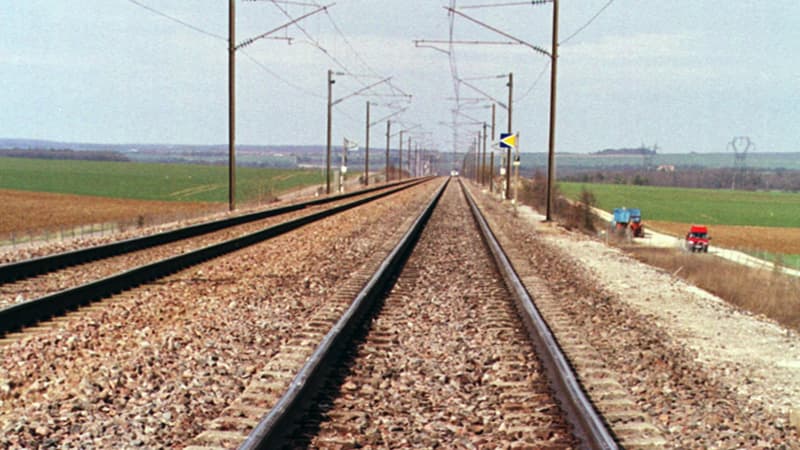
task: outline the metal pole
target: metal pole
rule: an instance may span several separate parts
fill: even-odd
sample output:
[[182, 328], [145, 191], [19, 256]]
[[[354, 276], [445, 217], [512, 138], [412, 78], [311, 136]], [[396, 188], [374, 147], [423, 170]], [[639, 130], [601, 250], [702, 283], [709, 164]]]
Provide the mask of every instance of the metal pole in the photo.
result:
[[494, 192], [493, 191], [494, 173], [494, 151], [490, 152], [490, 174], [489, 181], [490, 193]]
[[557, 77], [558, 41], [558, 23], [559, 7], [558, 0], [554, 0], [553, 5], [553, 22], [552, 45], [551, 68], [550, 111], [549, 137], [548, 160], [547, 196], [546, 221], [552, 221], [552, 189], [555, 176], [555, 163], [554, 159], [555, 143], [556, 99]]
[[415, 147], [414, 160], [414, 165], [413, 174], [415, 177], [419, 176], [419, 145], [418, 143]]
[[[491, 140], [493, 144], [495, 142], [496, 130], [496, 103], [492, 103], [491, 126]], [[494, 160], [494, 151], [490, 151], [490, 171], [489, 175], [490, 193], [493, 192], [494, 178], [494, 167], [495, 169]]]
[[479, 173], [480, 149], [480, 145], [481, 135], [479, 130], [478, 133], [474, 141], [473, 148], [475, 152], [474, 169], [474, 174], [475, 182], [478, 183], [480, 174]]
[[520, 167], [521, 161], [520, 161], [519, 138], [519, 132], [517, 132], [517, 137], [515, 150], [514, 171], [515, 169], [514, 185], [513, 202], [516, 208], [518, 196], [519, 174]]
[[496, 117], [496, 105], [494, 102], [492, 105], [491, 111], [492, 109], [491, 118], [491, 139], [493, 143], [495, 139]]
[[[513, 90], [513, 73], [509, 73], [508, 77], [508, 117], [507, 132], [512, 134], [512, 112]], [[511, 200], [511, 150], [510, 146], [507, 150], [506, 159], [506, 187], [505, 194], [506, 199]]]
[[401, 130], [399, 134], [399, 148], [398, 155], [399, 153], [398, 172], [398, 180], [402, 180], [402, 164], [403, 142], [403, 134], [405, 130]]
[[385, 180], [387, 183], [390, 179], [389, 174], [390, 146], [390, 139], [391, 121], [387, 119], [386, 139], [385, 172]]
[[483, 125], [483, 129], [482, 138], [483, 136], [482, 149], [481, 170], [480, 183], [482, 186], [485, 185], [486, 173], [486, 156], [487, 134], [487, 125], [484, 121]]
[[327, 133], [326, 156], [326, 194], [331, 194], [331, 151], [332, 129], [332, 85], [336, 82], [332, 79], [333, 71], [329, 69], [328, 72], [328, 80], [327, 87], [328, 85], [327, 118]]
[[368, 100], [366, 103], [366, 128], [365, 151], [365, 159], [364, 178], [365, 186], [368, 186], [369, 182], [369, 156], [370, 134], [370, 103]]
[[411, 139], [410, 137], [407, 141], [407, 164], [409, 175], [410, 177], [411, 165]]
[[235, 0], [229, 0], [229, 44], [228, 49], [229, 55], [229, 75], [229, 91], [228, 95], [229, 105], [229, 198], [229, 211], [235, 210], [235, 110]]
[[347, 147], [348, 143], [346, 138], [343, 139], [343, 144], [341, 156], [341, 163], [339, 177], [339, 187], [338, 192], [343, 193], [345, 189], [345, 180], [347, 164], [347, 155], [348, 149]]

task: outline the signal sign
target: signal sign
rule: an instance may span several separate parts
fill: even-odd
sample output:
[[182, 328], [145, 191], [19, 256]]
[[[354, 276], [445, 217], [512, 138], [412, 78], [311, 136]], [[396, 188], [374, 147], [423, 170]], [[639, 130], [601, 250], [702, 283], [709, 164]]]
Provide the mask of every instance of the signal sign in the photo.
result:
[[507, 149], [516, 148], [516, 141], [517, 135], [509, 133], [501, 133], [499, 142], [501, 148]]

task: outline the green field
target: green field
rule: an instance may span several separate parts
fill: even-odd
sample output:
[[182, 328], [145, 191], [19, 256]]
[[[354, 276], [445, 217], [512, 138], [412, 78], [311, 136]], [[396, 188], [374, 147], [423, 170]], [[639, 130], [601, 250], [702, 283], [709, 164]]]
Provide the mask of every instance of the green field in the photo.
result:
[[769, 261], [776, 262], [780, 265], [786, 267], [800, 270], [800, 255], [784, 254], [778, 254], [762, 251], [750, 251], [748, 253], [755, 257]]
[[[110, 162], [0, 158], [0, 189], [7, 189], [150, 200], [214, 202], [226, 202], [228, 198], [228, 166]], [[318, 170], [293, 170], [239, 167], [236, 172], [237, 203], [251, 201], [297, 187], [324, 183], [323, 174]]]
[[739, 225], [800, 228], [800, 194], [779, 192], [756, 192], [658, 187], [607, 184], [559, 183], [561, 192], [570, 198], [577, 199], [581, 191], [584, 187], [595, 195], [598, 207], [609, 212], [618, 207], [637, 207], [642, 209], [643, 214], [647, 219], [673, 222]]
[[[614, 170], [627, 167], [640, 168], [644, 163], [642, 156], [622, 155], [603, 155], [568, 153], [556, 153], [556, 166], [562, 169]], [[696, 168], [734, 168], [735, 158], [732, 152], [726, 153], [660, 153], [653, 157], [652, 166], [673, 165], [677, 167]], [[762, 170], [784, 169], [789, 170], [800, 170], [800, 153], [768, 153], [754, 152], [747, 155], [746, 164], [749, 169]], [[523, 153], [521, 159], [523, 171], [546, 171], [548, 153], [536, 153]]]

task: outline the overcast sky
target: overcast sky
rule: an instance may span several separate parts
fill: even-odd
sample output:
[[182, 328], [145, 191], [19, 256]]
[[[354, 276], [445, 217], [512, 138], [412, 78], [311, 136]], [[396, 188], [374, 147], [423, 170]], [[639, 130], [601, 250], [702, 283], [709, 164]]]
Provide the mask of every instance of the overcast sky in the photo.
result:
[[[615, 0], [561, 0], [557, 152], [588, 152], [608, 148], [658, 144], [661, 152], [721, 152], [734, 136], [750, 136], [759, 152], [800, 151], [800, 3], [796, 0], [749, 1], [711, 0]], [[227, 0], [5, 0], [0, 5], [0, 137], [111, 143], [226, 144], [227, 140]], [[448, 151], [452, 149], [453, 70], [487, 94], [505, 103], [507, 96], [506, 79], [491, 77], [514, 72], [513, 130], [519, 131], [522, 151], [546, 151], [549, 101], [549, 59], [525, 46], [457, 45], [452, 59], [440, 49], [414, 48], [413, 39], [447, 40], [450, 23], [443, 0], [337, 0], [332, 7], [275, 36], [294, 38], [291, 44], [281, 40], [260, 40], [237, 52], [237, 144], [325, 144], [327, 70], [346, 71], [357, 76], [337, 76], [333, 98], [340, 99], [383, 77], [391, 77], [395, 90], [383, 84], [374, 92], [385, 95], [404, 91], [414, 96], [408, 110], [398, 117], [414, 133]], [[463, 9], [464, 13], [549, 51], [552, 5], [527, 5], [486, 9]], [[271, 1], [237, 1], [237, 43], [286, 23], [286, 15]], [[356, 96], [344, 99], [333, 112], [334, 143], [347, 137], [364, 142], [365, 101], [386, 105], [401, 98]], [[457, 16], [454, 23], [454, 40], [504, 41], [504, 38]], [[465, 110], [460, 122], [491, 120], [485, 103]], [[372, 147], [385, 147], [385, 122], [372, 127]], [[293, 18], [316, 9], [311, 6], [279, 3]], [[465, 147], [478, 130], [478, 126], [462, 125], [459, 141]], [[457, 0], [457, 7], [506, 2], [510, 0]], [[392, 113], [391, 106], [374, 106], [372, 121]], [[482, 95], [462, 84], [459, 91], [462, 98], [478, 98]], [[506, 128], [506, 111], [498, 106], [497, 130]], [[609, 5], [590, 25], [571, 37], [605, 6]], [[141, 4], [180, 21], [185, 25], [152, 12]]]

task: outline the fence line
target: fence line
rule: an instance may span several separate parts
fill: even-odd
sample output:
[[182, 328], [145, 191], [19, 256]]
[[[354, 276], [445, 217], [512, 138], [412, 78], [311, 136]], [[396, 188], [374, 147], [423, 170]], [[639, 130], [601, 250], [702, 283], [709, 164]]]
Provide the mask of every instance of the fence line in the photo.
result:
[[14, 231], [0, 237], [0, 250], [15, 249], [19, 247], [41, 243], [60, 242], [80, 238], [100, 237], [148, 227], [159, 226], [198, 219], [226, 211], [222, 209], [209, 209], [190, 213], [180, 213], [160, 214], [156, 216], [138, 216], [129, 220], [90, 223], [73, 226], [64, 226], [52, 229]]

